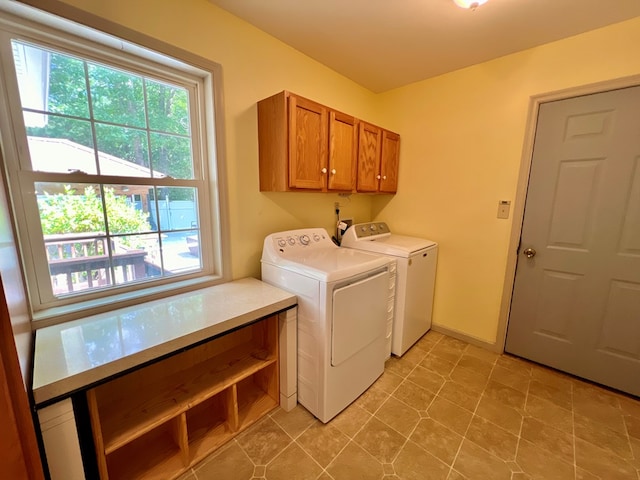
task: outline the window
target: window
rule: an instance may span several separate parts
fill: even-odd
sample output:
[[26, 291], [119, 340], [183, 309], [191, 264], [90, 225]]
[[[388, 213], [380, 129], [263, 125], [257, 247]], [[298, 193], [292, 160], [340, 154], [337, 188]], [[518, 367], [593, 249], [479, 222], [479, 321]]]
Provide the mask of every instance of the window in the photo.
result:
[[[0, 57], [5, 75], [1, 86], [9, 108], [2, 115], [3, 154], [33, 308], [39, 310], [120, 296], [125, 299], [151, 288], [178, 286], [201, 279], [223, 278], [219, 199], [211, 193], [220, 191], [210, 180], [216, 176], [213, 112], [212, 73], [171, 58], [120, 41], [120, 51], [87, 39], [79, 42], [68, 35], [45, 27], [39, 30], [10, 17], [0, 22]], [[101, 36], [91, 31], [92, 38]]]

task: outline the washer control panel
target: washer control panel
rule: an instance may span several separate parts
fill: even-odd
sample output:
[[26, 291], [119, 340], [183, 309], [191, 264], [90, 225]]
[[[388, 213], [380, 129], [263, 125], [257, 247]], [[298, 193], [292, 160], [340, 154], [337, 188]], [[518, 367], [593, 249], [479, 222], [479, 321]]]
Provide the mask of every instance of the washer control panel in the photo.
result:
[[298, 252], [309, 249], [318, 248], [336, 247], [327, 232], [321, 228], [311, 228], [309, 229], [304, 229], [281, 232], [272, 234], [266, 237], [265, 242], [265, 248], [279, 255], [295, 254]]
[[345, 234], [345, 235], [349, 234], [355, 237], [356, 240], [365, 239], [373, 239], [369, 237], [389, 236], [390, 230], [385, 222], [370, 222], [368, 223], [364, 223], [356, 224], [349, 228]]

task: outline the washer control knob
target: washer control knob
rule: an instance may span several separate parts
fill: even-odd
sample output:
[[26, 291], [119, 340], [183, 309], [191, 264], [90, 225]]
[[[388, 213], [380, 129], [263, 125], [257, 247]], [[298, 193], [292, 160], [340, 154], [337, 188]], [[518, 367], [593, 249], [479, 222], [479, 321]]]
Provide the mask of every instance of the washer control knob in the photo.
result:
[[282, 247], [286, 246], [286, 242], [285, 239], [281, 239], [283, 238], [279, 239], [278, 238], [277, 244], [278, 242], [278, 246]]
[[307, 245], [310, 243], [310, 239], [308, 235], [304, 234], [299, 237], [299, 240], [302, 245]]
[[289, 237], [288, 236], [287, 241], [291, 246], [295, 245], [295, 239], [293, 237]]
[[376, 225], [375, 224], [371, 224], [370, 226], [370, 230], [372, 231], [376, 231], [377, 229]]
[[313, 236], [313, 240], [316, 242], [320, 241], [320, 236], [318, 234], [314, 234]]

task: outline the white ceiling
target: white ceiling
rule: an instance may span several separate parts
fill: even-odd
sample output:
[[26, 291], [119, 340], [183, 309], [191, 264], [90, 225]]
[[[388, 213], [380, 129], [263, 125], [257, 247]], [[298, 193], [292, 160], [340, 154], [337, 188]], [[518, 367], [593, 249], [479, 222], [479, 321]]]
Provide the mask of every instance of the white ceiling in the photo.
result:
[[374, 92], [381, 92], [515, 52], [635, 17], [640, 15], [640, 0], [492, 0], [473, 11], [461, 9], [450, 0], [209, 0], [214, 4], [241, 18]]

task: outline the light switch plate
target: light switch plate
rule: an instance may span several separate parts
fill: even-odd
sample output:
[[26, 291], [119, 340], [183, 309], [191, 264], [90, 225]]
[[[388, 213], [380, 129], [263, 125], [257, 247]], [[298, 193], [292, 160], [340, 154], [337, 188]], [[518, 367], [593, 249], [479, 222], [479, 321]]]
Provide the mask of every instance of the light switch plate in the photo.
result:
[[509, 218], [510, 210], [510, 206], [511, 202], [506, 200], [500, 200], [498, 204], [498, 209], [497, 218], [502, 219], [507, 219]]

